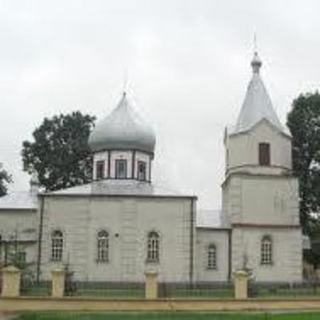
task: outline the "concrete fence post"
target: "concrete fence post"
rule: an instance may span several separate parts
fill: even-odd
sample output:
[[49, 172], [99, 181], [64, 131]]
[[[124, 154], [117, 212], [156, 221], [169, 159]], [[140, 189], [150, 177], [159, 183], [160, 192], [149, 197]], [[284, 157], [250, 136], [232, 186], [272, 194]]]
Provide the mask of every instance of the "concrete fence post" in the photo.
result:
[[145, 298], [148, 299], [157, 299], [158, 297], [158, 281], [157, 276], [158, 276], [157, 272], [147, 271], [149, 272], [145, 272]]
[[59, 298], [63, 297], [64, 296], [65, 286], [65, 270], [63, 269], [54, 269], [56, 270], [52, 270], [51, 275], [52, 273], [52, 297]]
[[247, 299], [248, 297], [248, 283], [249, 275], [246, 271], [242, 270], [241, 270], [234, 272], [234, 287], [235, 299]]
[[19, 297], [20, 295], [20, 290], [21, 272], [19, 269], [13, 266], [9, 266], [2, 269], [2, 294], [0, 294], [4, 297]]

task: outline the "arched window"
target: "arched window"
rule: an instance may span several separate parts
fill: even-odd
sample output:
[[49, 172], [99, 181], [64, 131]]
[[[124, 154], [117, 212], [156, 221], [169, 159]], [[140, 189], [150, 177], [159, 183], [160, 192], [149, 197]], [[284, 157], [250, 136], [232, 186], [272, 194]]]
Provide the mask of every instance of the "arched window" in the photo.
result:
[[58, 230], [56, 230], [52, 232], [51, 239], [51, 260], [54, 261], [62, 261], [63, 253], [63, 235], [62, 231]]
[[217, 268], [217, 261], [216, 252], [217, 254], [216, 246], [214, 244], [210, 244], [208, 247], [207, 252], [207, 268], [212, 270]]
[[107, 231], [103, 230], [102, 230], [98, 232], [97, 237], [97, 261], [100, 262], [108, 262], [109, 258], [109, 235]]
[[154, 231], [153, 231], [148, 234], [147, 253], [147, 261], [150, 262], [159, 262], [159, 252], [160, 246], [159, 242], [160, 238], [158, 233]]
[[261, 264], [264, 265], [271, 265], [272, 263], [272, 240], [270, 236], [264, 236], [261, 241]]

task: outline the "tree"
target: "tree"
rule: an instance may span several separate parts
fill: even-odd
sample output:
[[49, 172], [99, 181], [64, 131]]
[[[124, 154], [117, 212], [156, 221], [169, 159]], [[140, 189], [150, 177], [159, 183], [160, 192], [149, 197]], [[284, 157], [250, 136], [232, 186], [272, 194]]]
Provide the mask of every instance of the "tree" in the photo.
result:
[[313, 232], [314, 228], [318, 229], [317, 214], [320, 214], [320, 94], [316, 92], [314, 93], [301, 94], [298, 98], [293, 101], [293, 109], [288, 113], [287, 123], [292, 135], [293, 157], [293, 171], [299, 179], [300, 207], [300, 218], [305, 233], [309, 234]]
[[88, 115], [84, 115], [78, 111], [67, 115], [61, 114], [48, 119], [46, 117], [42, 123], [33, 133], [34, 142], [24, 141], [23, 144], [22, 155], [24, 170], [30, 174], [34, 172], [38, 174], [39, 184], [48, 191], [52, 191], [86, 183], [92, 179], [92, 159], [88, 143], [88, 138], [91, 131], [94, 126], [95, 117]]
[[12, 182], [12, 178], [11, 177], [6, 170], [1, 168], [1, 163], [0, 166], [0, 197], [6, 195], [7, 191], [7, 184]]

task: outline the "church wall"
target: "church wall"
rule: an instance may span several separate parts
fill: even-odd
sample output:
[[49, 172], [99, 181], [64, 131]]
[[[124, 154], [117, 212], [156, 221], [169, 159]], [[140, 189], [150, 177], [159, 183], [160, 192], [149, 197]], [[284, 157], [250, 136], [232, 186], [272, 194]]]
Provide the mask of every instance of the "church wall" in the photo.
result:
[[[3, 209], [5, 210], [0, 210], [0, 234], [2, 240], [11, 240], [13, 244], [9, 247], [8, 251], [14, 250], [14, 243], [17, 239], [18, 243], [18, 251], [26, 251], [26, 261], [29, 263], [35, 262], [37, 254], [38, 226], [37, 214], [36, 210], [7, 210]], [[4, 243], [1, 254], [4, 260]]]
[[[226, 140], [227, 164], [227, 170], [236, 171], [234, 170], [243, 171], [243, 166], [246, 166], [246, 170], [255, 173], [259, 172], [267, 174], [272, 173], [280, 173], [281, 169], [271, 167], [273, 166], [278, 167], [282, 167], [290, 169], [292, 167], [291, 158], [291, 140], [272, 127], [268, 122], [264, 120], [258, 124], [251, 130], [249, 132], [228, 136]], [[271, 165], [270, 167], [266, 166], [259, 166], [257, 169], [258, 163], [258, 147], [259, 143], [270, 143]]]
[[231, 223], [275, 224], [294, 225], [299, 225], [298, 179], [292, 176], [273, 176], [261, 175], [239, 174], [234, 174], [227, 179], [223, 186], [223, 213], [226, 214]]
[[[197, 228], [196, 247], [196, 255], [195, 259], [196, 273], [196, 281], [228, 281], [229, 265], [229, 232], [226, 230], [218, 230], [202, 228]], [[217, 254], [217, 265], [216, 269], [208, 270], [208, 258], [207, 249], [210, 244], [214, 244], [216, 246]]]
[[[233, 228], [232, 239], [232, 270], [235, 271], [241, 269], [245, 266], [253, 270], [253, 275], [256, 281], [298, 282], [302, 280], [302, 236], [301, 229], [297, 228], [285, 228], [281, 229], [275, 228], [243, 228]], [[261, 265], [261, 239], [266, 235], [271, 237], [272, 241], [272, 265]]]
[[[71, 270], [75, 272], [75, 278], [79, 280], [104, 281], [144, 281], [144, 272], [151, 268], [159, 272], [159, 281], [188, 281], [190, 266], [190, 235], [191, 199], [185, 198], [147, 198], [135, 197], [129, 198], [123, 197], [94, 197], [90, 198], [70, 197], [46, 197], [45, 202], [43, 233], [42, 274], [43, 278], [50, 278], [50, 271], [59, 264], [50, 261], [51, 240], [50, 235], [55, 228], [61, 229], [65, 235], [63, 263], [69, 262]], [[147, 233], [154, 230], [160, 234], [160, 264], [146, 264]], [[109, 234], [109, 263], [97, 263], [97, 253], [96, 240], [97, 232], [102, 229], [106, 229]]]
[[276, 224], [299, 225], [298, 180], [294, 177], [290, 177], [284, 176], [280, 177], [266, 176], [253, 176], [247, 175], [241, 180], [242, 214], [241, 223]]

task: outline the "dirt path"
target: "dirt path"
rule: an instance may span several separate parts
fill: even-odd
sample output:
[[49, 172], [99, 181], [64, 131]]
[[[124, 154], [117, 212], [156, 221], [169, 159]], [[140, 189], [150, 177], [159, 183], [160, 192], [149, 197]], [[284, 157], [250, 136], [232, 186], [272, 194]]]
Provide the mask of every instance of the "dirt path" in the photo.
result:
[[17, 314], [9, 313], [1, 313], [0, 311], [0, 320], [12, 320], [16, 319], [18, 315]]

